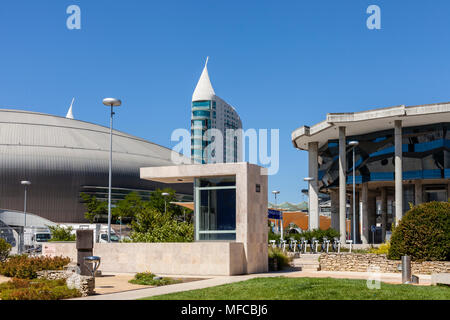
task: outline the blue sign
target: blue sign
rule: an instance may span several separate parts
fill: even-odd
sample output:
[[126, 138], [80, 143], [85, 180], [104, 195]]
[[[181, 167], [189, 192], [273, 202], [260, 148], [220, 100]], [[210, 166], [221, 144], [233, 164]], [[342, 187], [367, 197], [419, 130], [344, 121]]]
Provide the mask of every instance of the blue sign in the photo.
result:
[[283, 216], [282, 215], [282, 211], [270, 209], [268, 209], [268, 217], [269, 219], [282, 220]]
[[376, 232], [376, 227], [377, 226], [373, 225], [371, 226], [371, 230], [373, 233]]

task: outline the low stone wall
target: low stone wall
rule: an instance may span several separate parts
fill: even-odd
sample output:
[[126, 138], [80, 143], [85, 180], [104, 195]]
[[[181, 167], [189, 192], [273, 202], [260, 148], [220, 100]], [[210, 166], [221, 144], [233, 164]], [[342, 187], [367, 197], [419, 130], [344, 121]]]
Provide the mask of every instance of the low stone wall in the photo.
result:
[[51, 271], [45, 270], [47, 271], [41, 271], [37, 272], [38, 279], [57, 280], [63, 279], [66, 280], [67, 285], [70, 289], [74, 288], [78, 289], [83, 297], [88, 296], [95, 294], [95, 279], [91, 276], [84, 276], [70, 271], [64, 270], [49, 270]]
[[[99, 270], [106, 272], [133, 273], [150, 271], [156, 274], [167, 275], [238, 275], [247, 273], [247, 261], [242, 243], [234, 242], [195, 242], [191, 243], [94, 243], [93, 255], [101, 257]], [[76, 243], [64, 243], [48, 242], [43, 245], [42, 254], [49, 256], [66, 256], [76, 263], [77, 255]], [[267, 256], [265, 268], [267, 269]]]
[[[385, 254], [366, 254], [344, 253], [339, 254], [335, 253], [328, 254], [322, 254], [320, 257], [320, 270], [327, 271], [339, 271], [362, 272], [370, 271], [370, 268], [375, 268], [383, 273], [397, 273], [401, 272], [398, 267], [402, 265], [400, 260], [388, 260]], [[413, 274], [450, 273], [450, 261], [435, 261], [411, 262], [411, 263], [411, 270]]]

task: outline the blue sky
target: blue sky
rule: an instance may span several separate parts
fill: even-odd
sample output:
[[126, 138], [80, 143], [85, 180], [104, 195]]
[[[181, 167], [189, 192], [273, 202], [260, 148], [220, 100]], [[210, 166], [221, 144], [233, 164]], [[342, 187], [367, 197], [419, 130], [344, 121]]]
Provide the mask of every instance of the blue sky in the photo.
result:
[[[280, 169], [278, 174], [269, 178], [269, 190], [281, 190], [280, 201], [298, 202], [304, 200], [299, 190], [306, 187], [302, 177], [307, 176], [307, 153], [293, 148], [290, 138], [291, 131], [302, 125], [312, 125], [325, 119], [326, 112], [350, 112], [402, 104], [411, 105], [450, 101], [450, 3], [444, 0], [424, 1], [335, 0], [309, 1], [227, 1], [199, 0], [193, 1], [95, 0], [73, 1], [57, 0], [1, 0], [0, 8], [0, 108], [22, 109], [65, 116], [72, 97], [76, 98], [74, 109], [75, 118], [108, 126], [108, 113], [101, 103], [102, 97], [113, 96], [123, 99], [124, 108], [117, 110], [115, 128], [169, 147], [174, 146], [169, 137], [175, 128], [190, 128], [190, 99], [203, 67], [206, 56], [210, 56], [209, 71], [216, 94], [237, 108], [245, 128], [280, 128]], [[66, 8], [73, 3], [81, 7], [81, 30], [68, 30], [66, 26]], [[381, 30], [369, 30], [366, 26], [366, 8], [374, 3], [381, 8]]]

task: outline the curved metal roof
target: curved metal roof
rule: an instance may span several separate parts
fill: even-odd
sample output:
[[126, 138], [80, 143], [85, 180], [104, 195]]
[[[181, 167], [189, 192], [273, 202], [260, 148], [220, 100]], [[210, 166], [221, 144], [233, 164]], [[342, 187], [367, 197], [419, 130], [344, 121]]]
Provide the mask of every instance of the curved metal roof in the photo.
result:
[[[0, 152], [16, 147], [18, 153], [31, 153], [35, 156], [40, 155], [45, 158], [57, 156], [76, 158], [80, 160], [94, 160], [105, 157], [105, 153], [109, 153], [110, 144], [109, 137], [109, 128], [91, 123], [47, 114], [25, 111], [0, 109]], [[119, 162], [141, 163], [145, 165], [172, 165], [171, 158], [172, 150], [134, 136], [115, 130], [113, 130], [113, 157]], [[33, 161], [25, 157], [24, 161]]]

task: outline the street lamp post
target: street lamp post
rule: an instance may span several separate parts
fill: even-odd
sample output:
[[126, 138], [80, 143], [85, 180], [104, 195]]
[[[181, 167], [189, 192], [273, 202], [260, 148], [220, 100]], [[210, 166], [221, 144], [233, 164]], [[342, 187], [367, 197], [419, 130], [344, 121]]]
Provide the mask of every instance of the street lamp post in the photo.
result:
[[167, 196], [171, 195], [170, 194], [165, 192], [161, 194], [163, 195], [161, 196], [164, 196], [165, 208], [165, 214], [167, 214]]
[[121, 100], [113, 98], [107, 98], [103, 99], [103, 104], [110, 107], [110, 144], [109, 167], [109, 176], [108, 199], [108, 243], [112, 242], [111, 241], [111, 198], [112, 178], [112, 141], [113, 137], [112, 133], [113, 121], [113, 116], [114, 114], [113, 107], [116, 107], [121, 106]]
[[24, 229], [27, 225], [26, 213], [27, 211], [27, 187], [32, 184], [31, 183], [30, 181], [21, 181], [21, 184], [24, 185], [25, 188], [24, 193]]
[[352, 160], [353, 166], [353, 206], [352, 221], [353, 219], [352, 227], [353, 243], [356, 243], [356, 214], [355, 212], [356, 208], [355, 204], [356, 200], [355, 193], [356, 195], [355, 188], [355, 150], [359, 143], [358, 141], [351, 141], [350, 140], [349, 145], [353, 147], [353, 162]]
[[310, 212], [311, 206], [310, 192], [311, 186], [311, 182], [315, 180], [314, 179], [313, 177], [305, 177], [304, 180], [305, 181], [308, 183], [308, 229], [311, 230], [311, 221], [312, 221]]

